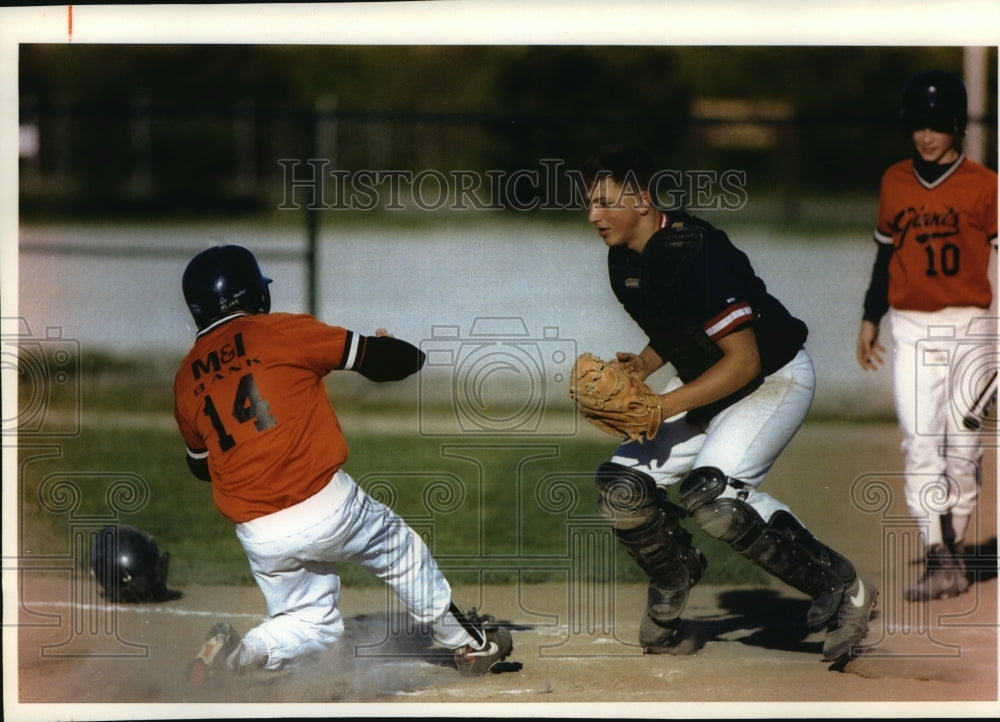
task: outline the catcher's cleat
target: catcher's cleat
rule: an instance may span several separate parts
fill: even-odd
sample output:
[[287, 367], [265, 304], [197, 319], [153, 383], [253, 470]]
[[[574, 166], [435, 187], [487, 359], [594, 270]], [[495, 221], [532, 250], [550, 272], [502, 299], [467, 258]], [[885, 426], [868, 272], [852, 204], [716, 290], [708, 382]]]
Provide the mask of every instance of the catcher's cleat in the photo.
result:
[[463, 677], [481, 676], [495, 669], [496, 665], [508, 657], [513, 648], [512, 639], [508, 629], [500, 627], [492, 615], [478, 615], [474, 607], [466, 616], [467, 621], [479, 629], [486, 642], [482, 649], [476, 649], [471, 644], [454, 650], [454, 658], [456, 666]]
[[860, 575], [856, 575], [854, 580], [846, 586], [835, 616], [830, 620], [823, 648], [823, 661], [847, 661], [853, 653], [856, 646], [868, 633], [870, 615], [876, 603], [878, 592], [875, 586], [863, 579]]
[[680, 616], [686, 605], [691, 584], [685, 584], [679, 587], [667, 588], [651, 580], [647, 592], [647, 605], [640, 625], [639, 636], [640, 644], [645, 654], [659, 654], [668, 646], [676, 634], [680, 621]]
[[236, 650], [240, 643], [240, 636], [228, 622], [218, 622], [212, 626], [206, 635], [204, 644], [199, 652], [187, 667], [184, 679], [189, 686], [196, 688], [202, 687], [210, 680], [217, 680], [229, 671], [227, 660]]
[[680, 624], [680, 617], [664, 622], [654, 620], [647, 611], [644, 615], [639, 629], [639, 638], [644, 654], [662, 654], [670, 648]]
[[936, 599], [945, 599], [960, 595], [968, 590], [969, 584], [963, 560], [959, 555], [953, 556], [944, 545], [934, 544], [928, 549], [925, 572], [912, 586], [903, 591], [903, 596], [908, 601], [928, 601]]

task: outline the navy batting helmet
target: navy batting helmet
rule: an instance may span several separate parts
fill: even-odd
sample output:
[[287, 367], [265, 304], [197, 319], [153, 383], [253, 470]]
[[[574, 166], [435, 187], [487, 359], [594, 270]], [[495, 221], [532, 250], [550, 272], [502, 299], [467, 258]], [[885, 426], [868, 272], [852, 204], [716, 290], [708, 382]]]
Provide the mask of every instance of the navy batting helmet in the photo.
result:
[[905, 132], [911, 132], [924, 128], [930, 128], [937, 131], [950, 133], [960, 137], [964, 135], [967, 123], [967, 93], [963, 81], [957, 76], [947, 71], [935, 70], [927, 70], [914, 75], [904, 85], [899, 120]]
[[273, 280], [263, 276], [254, 255], [247, 249], [237, 245], [225, 245], [210, 248], [200, 253], [190, 261], [183, 275], [182, 286], [185, 300], [200, 331], [215, 321], [238, 311], [252, 313], [268, 313], [270, 309], [270, 298], [268, 286]]
[[166, 583], [169, 561], [169, 553], [161, 553], [150, 536], [136, 528], [126, 525], [113, 525], [102, 528], [91, 542], [91, 568], [109, 601], [134, 603], [165, 600], [177, 598], [180, 594], [167, 590]]

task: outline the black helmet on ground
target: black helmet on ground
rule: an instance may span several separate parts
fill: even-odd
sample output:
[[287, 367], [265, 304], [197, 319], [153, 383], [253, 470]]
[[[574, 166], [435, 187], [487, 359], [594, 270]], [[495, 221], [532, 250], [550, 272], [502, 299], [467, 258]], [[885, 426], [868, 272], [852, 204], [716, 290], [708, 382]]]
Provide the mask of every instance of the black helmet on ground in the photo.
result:
[[109, 601], [131, 603], [164, 601], [181, 597], [179, 593], [167, 589], [166, 583], [169, 561], [169, 553], [161, 553], [150, 536], [136, 528], [128, 525], [111, 525], [103, 528], [93, 538], [91, 544], [91, 569]]

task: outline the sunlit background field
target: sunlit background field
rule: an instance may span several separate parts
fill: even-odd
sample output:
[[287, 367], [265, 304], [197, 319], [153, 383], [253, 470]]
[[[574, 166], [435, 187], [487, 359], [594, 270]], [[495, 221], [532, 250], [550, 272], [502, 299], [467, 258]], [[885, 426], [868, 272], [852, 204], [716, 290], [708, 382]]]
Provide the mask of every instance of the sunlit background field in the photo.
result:
[[[189, 476], [171, 416], [171, 379], [195, 332], [179, 292], [187, 259], [211, 244], [235, 243], [251, 247], [271, 279], [274, 309], [308, 313], [366, 334], [382, 327], [428, 351], [428, 365], [418, 377], [381, 386], [345, 373], [327, 383], [351, 447], [350, 471], [366, 488], [398, 509], [428, 540], [458, 581], [538, 580], [567, 572], [571, 531], [594, 529], [598, 575], [641, 578], [594, 516], [592, 474], [616, 443], [581, 426], [568, 402], [566, 375], [576, 353], [640, 349], [646, 341], [609, 292], [603, 247], [565, 177], [593, 150], [610, 141], [646, 144], [680, 183], [664, 200], [716, 223], [745, 251], [768, 286], [811, 329], [807, 345], [817, 369], [817, 395], [809, 423], [862, 424], [892, 421], [888, 369], [864, 375], [854, 361], [854, 344], [871, 266], [879, 173], [910, 151], [895, 126], [899, 90], [906, 77], [930, 64], [978, 78], [967, 144], [976, 157], [996, 168], [996, 48], [945, 47], [271, 46], [23, 43], [18, 49], [20, 148], [17, 289], [4, 288], [4, 366], [18, 370], [17, 409], [4, 423], [18, 426], [18, 479], [3, 479], [20, 521], [17, 556], [86, 559], [75, 543], [105, 522], [121, 520], [143, 527], [170, 553], [173, 583], [251, 583], [230, 525], [212, 508], [210, 488]], [[696, 532], [714, 560], [706, 579], [760, 581], [759, 573]], [[457, 198], [484, 201], [458, 210]], [[349, 583], [367, 579], [347, 569]]]

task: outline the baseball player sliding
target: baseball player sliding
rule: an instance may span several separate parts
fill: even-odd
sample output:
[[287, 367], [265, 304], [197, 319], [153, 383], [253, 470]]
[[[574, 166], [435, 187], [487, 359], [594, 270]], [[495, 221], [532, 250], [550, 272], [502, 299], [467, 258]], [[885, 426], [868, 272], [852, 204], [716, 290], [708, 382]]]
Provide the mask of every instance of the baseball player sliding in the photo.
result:
[[266, 602], [269, 619], [240, 636], [227, 621], [213, 625], [185, 677], [193, 687], [251, 669], [280, 670], [336, 644], [345, 630], [338, 604], [337, 561], [354, 562], [387, 582], [415, 620], [429, 625], [436, 643], [453, 650], [455, 663], [463, 675], [481, 675], [495, 668], [512, 650], [511, 634], [488, 615], [464, 614], [452, 601], [450, 587], [422, 540], [396, 513], [367, 495], [344, 469], [349, 450], [325, 390], [324, 377], [334, 371], [354, 371], [377, 383], [401, 380], [422, 369], [424, 352], [380, 329], [373, 337], [325, 324], [306, 314], [270, 313], [269, 279], [263, 276], [251, 251], [232, 245], [210, 248], [191, 259], [182, 278], [183, 293], [198, 330], [195, 342], [177, 372], [174, 385], [176, 421], [187, 447], [186, 461], [196, 478], [211, 482], [214, 501], [220, 512], [232, 522]]
[[[692, 585], [698, 581], [706, 562], [678, 521], [687, 513], [710, 536], [724, 540], [743, 556], [813, 600], [806, 617], [810, 630], [826, 629], [822, 659], [846, 664], [866, 632], [878, 592], [847, 559], [813, 537], [785, 504], [759, 490], [762, 480], [806, 417], [814, 394], [814, 367], [803, 346], [808, 329], [768, 292], [746, 257], [721, 231], [693, 216], [657, 208], [648, 186], [656, 171], [646, 153], [631, 147], [608, 147], [585, 165], [590, 200], [589, 219], [607, 246], [611, 289], [649, 339], [640, 353], [621, 352], [609, 363], [586, 354], [576, 361], [570, 392], [585, 417], [623, 439], [611, 458], [596, 470], [600, 510], [613, 526], [618, 540], [649, 576], [647, 605], [640, 624], [639, 640], [647, 654], [677, 651], [676, 631]], [[662, 394], [655, 394], [644, 381], [668, 362], [677, 370]], [[679, 485], [680, 508], [668, 500], [666, 486]]]
[[[867, 371], [880, 367], [886, 351], [878, 339], [880, 319], [888, 313], [893, 351], [893, 396], [903, 439], [906, 503], [920, 530], [925, 556], [924, 574], [903, 592], [908, 601], [927, 601], [964, 593], [970, 587], [963, 559], [965, 534], [978, 500], [982, 442], [978, 427], [991, 399], [990, 378], [996, 379], [995, 354], [997, 320], [988, 313], [993, 297], [988, 271], [997, 240], [997, 174], [965, 157], [959, 145], [967, 124], [967, 97], [963, 81], [949, 72], [930, 70], [915, 74], [904, 85], [900, 117], [901, 130], [913, 141], [914, 157], [891, 165], [882, 176], [875, 240], [878, 248], [863, 309], [863, 318], [856, 345], [858, 364]], [[965, 382], [972, 386], [967, 408], [957, 408]], [[966, 364], [975, 349], [984, 350], [979, 363]]]

